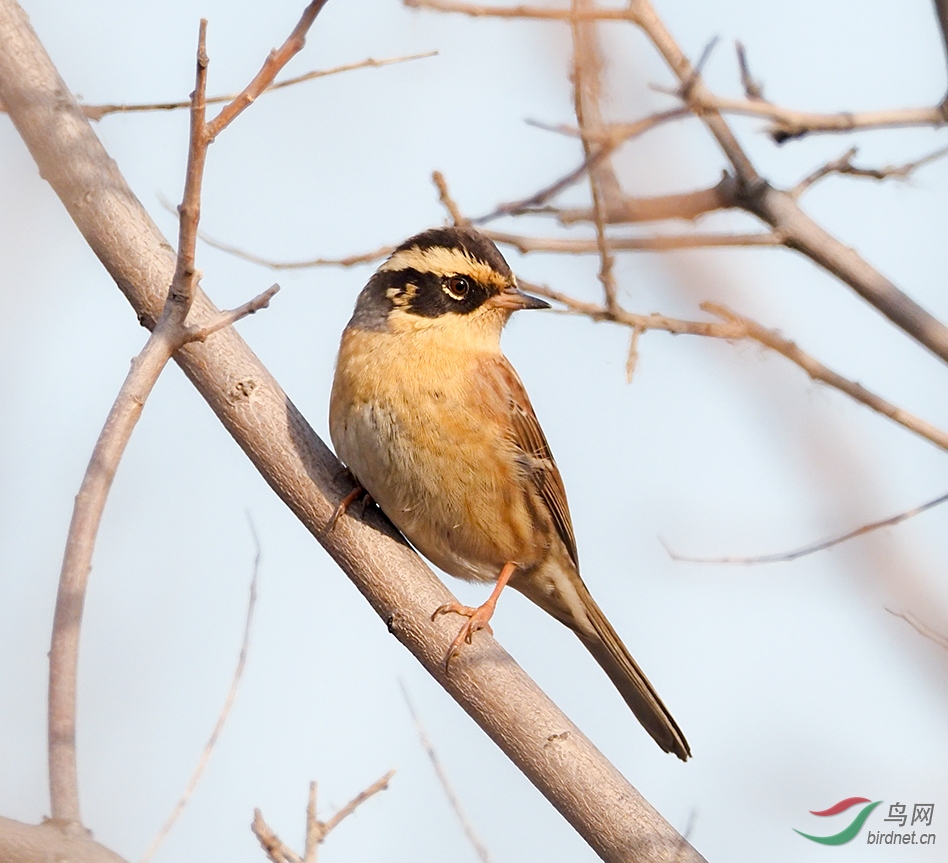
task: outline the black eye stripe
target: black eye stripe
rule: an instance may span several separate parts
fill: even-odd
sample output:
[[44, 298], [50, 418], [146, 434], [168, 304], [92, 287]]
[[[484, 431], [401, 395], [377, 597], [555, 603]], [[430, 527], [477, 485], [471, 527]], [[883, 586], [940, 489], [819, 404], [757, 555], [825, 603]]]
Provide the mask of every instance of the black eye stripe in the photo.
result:
[[[468, 314], [476, 310], [488, 299], [492, 292], [468, 275], [455, 274], [444, 276], [411, 268], [401, 270], [381, 272], [375, 277], [379, 279], [379, 292], [392, 298], [387, 299], [388, 308], [399, 307], [406, 312], [422, 317], [433, 318], [448, 314]], [[466, 291], [449, 290], [449, 279], [462, 279], [467, 285]], [[397, 297], [390, 297], [393, 290], [406, 298], [399, 302]]]

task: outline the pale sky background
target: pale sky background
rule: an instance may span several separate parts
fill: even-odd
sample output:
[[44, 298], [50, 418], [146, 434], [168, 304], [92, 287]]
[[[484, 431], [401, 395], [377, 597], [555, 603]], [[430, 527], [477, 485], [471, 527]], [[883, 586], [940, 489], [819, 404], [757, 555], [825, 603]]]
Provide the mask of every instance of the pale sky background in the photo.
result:
[[[636, 786], [711, 861], [938, 860], [948, 839], [948, 654], [885, 610], [908, 611], [948, 632], [946, 509], [821, 554], [764, 568], [699, 567], [670, 561], [658, 537], [685, 553], [714, 555], [780, 552], [902, 511], [948, 491], [947, 455], [757, 347], [649, 333], [640, 340], [640, 361], [631, 385], [624, 378], [628, 331], [561, 315], [534, 313], [514, 319], [503, 344], [528, 387], [566, 481], [586, 582], [687, 733], [695, 758], [685, 765], [655, 747], [576, 638], [517, 594], [504, 595], [493, 625], [498, 639]], [[114, 483], [94, 562], [81, 648], [79, 752], [83, 819], [100, 841], [132, 861], [140, 857], [178, 798], [218, 715], [238, 657], [254, 551], [246, 520], [250, 513], [264, 550], [252, 646], [239, 698], [201, 785], [156, 860], [264, 860], [248, 825], [257, 806], [283, 838], [301, 849], [307, 781], [317, 779], [323, 817], [393, 767], [392, 785], [332, 834], [320, 854], [324, 861], [475, 861], [422, 750], [398, 686], [404, 682], [468, 814], [494, 861], [593, 861], [594, 853], [400, 646], [327, 555], [271, 492], [176, 367], [169, 367], [149, 402]], [[579, 144], [525, 124], [524, 119], [571, 123], [567, 27], [415, 13], [394, 2], [331, 0], [288, 73], [437, 49], [437, 58], [323, 79], [264, 97], [210, 149], [201, 226], [212, 236], [282, 261], [365, 252], [445, 221], [429, 173], [443, 170], [461, 207], [472, 216], [540, 188], [579, 164]], [[7, 370], [0, 434], [0, 814], [34, 823], [48, 813], [45, 749], [46, 660], [56, 583], [74, 495], [107, 411], [146, 334], [43, 180], [9, 122], [0, 117], [0, 367]], [[714, 35], [722, 38], [705, 71], [718, 92], [739, 95], [732, 41], [741, 38], [770, 99], [814, 111], [934, 105], [946, 90], [945, 59], [930, 0], [657, 2], [657, 9], [692, 59]], [[699, 317], [698, 302], [714, 298], [779, 329], [830, 366], [943, 428], [948, 426], [947, 370], [833, 278], [783, 249], [623, 255], [616, 268], [623, 301], [632, 310]], [[25, 0], [34, 25], [70, 88], [90, 103], [180, 100], [191, 91], [198, 18], [209, 17], [210, 91], [239, 90], [297, 21], [303, 2], [65, 2]], [[201, 245], [203, 287], [220, 307], [236, 306], [278, 280], [283, 288], [270, 309], [239, 324], [239, 330], [323, 437], [337, 340], [372, 266], [275, 274]], [[803, 198], [804, 209], [942, 320], [947, 320], [948, 159], [899, 184], [831, 177]], [[107, 117], [96, 128], [105, 146], [168, 238], [177, 228], [159, 199], [181, 199], [188, 116], [180, 112]], [[945, 130], [876, 131], [772, 145], [755, 119], [734, 124], [764, 176], [784, 187], [858, 143], [860, 165], [903, 163], [947, 143]], [[694, 120], [671, 125], [623, 149], [616, 161], [626, 190], [642, 195], [687, 190], [715, 182], [724, 159]], [[850, 845], [823, 849], [792, 832], [833, 833], [850, 821], [809, 816], [849, 795], [883, 800], [866, 829], [883, 829], [889, 803], [933, 803], [937, 848], [866, 848], [865, 831]], [[669, 73], [629, 24], [602, 27], [609, 60], [605, 111], [632, 120], [671, 102], [648, 85], [671, 85]], [[520, 277], [588, 298], [598, 297], [597, 260], [503, 252]], [[719, 214], [702, 227], [752, 227], [751, 218]], [[540, 219], [505, 226], [543, 236], [556, 228]], [[480, 603], [487, 591], [450, 581], [463, 600]]]

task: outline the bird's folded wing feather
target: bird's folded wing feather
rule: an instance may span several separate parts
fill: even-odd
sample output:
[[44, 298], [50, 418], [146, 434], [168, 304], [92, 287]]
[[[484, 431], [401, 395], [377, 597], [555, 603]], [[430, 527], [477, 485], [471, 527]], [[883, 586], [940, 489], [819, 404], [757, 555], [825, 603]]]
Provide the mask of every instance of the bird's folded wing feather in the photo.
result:
[[529, 464], [532, 479], [551, 516], [557, 531], [564, 544], [573, 563], [578, 571], [578, 554], [563, 481], [547, 441], [523, 385], [514, 369], [505, 358], [502, 368], [503, 382], [510, 396], [511, 425], [516, 446], [524, 453]]

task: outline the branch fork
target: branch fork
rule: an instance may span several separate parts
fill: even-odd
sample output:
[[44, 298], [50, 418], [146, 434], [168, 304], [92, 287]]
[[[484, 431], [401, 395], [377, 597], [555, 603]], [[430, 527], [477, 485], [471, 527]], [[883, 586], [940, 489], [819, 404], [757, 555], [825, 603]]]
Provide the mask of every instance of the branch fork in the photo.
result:
[[198, 290], [199, 272], [195, 266], [195, 250], [200, 216], [203, 175], [208, 145], [262, 92], [303, 44], [305, 33], [327, 0], [313, 0], [285, 44], [271, 54], [253, 81], [208, 124], [206, 120], [206, 89], [209, 60], [206, 49], [207, 20], [201, 19], [196, 58], [196, 85], [191, 97], [191, 121], [185, 190], [179, 212], [179, 245], [174, 272], [162, 312], [143, 350], [134, 361], [111, 410], [94, 449], [74, 506], [58, 588], [50, 653], [48, 730], [48, 749], [52, 819], [81, 824], [76, 749], [76, 683], [81, 620], [95, 542], [107, 496], [118, 465], [148, 397], [168, 361], [186, 344], [205, 341], [210, 335], [267, 306], [279, 288], [277, 284], [235, 309], [218, 313], [209, 320], [192, 324], [187, 323]]

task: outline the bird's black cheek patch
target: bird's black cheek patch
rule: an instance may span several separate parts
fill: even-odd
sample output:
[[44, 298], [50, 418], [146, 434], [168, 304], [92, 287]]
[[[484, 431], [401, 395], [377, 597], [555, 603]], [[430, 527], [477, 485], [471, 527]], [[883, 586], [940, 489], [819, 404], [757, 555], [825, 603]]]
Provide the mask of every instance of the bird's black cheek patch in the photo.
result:
[[434, 318], [451, 313], [463, 315], [471, 313], [483, 305], [490, 295], [484, 287], [467, 276], [469, 288], [463, 299], [457, 299], [451, 296], [443, 289], [441, 277], [430, 273], [419, 273], [415, 271], [402, 271], [414, 273], [414, 283], [418, 286], [408, 305], [408, 311], [422, 317]]

